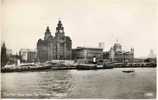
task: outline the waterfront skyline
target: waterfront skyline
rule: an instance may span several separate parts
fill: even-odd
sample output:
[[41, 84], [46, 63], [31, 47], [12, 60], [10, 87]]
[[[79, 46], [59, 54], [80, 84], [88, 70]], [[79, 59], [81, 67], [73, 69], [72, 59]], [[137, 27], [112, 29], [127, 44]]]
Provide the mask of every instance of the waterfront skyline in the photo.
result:
[[82, 0], [78, 1], [70, 0], [63, 1], [65, 0], [26, 0], [2, 0], [3, 23], [2, 26], [2, 40], [6, 42], [6, 46], [11, 49], [17, 51], [22, 48], [36, 48], [36, 44], [38, 39], [43, 37], [46, 27], [50, 25], [50, 30], [53, 36], [55, 34], [55, 30], [56, 24], [60, 17], [65, 28], [65, 33], [72, 38], [72, 47], [83, 46], [98, 47], [99, 42], [105, 42], [105, 50], [109, 50], [117, 38], [121, 44], [126, 48], [131, 48], [131, 47], [135, 49], [135, 56], [143, 57], [148, 55], [152, 48], [156, 53], [156, 38], [157, 28], [156, 30], [157, 22], [157, 0], [124, 0], [118, 2], [117, 0], [104, 1], [104, 0]]

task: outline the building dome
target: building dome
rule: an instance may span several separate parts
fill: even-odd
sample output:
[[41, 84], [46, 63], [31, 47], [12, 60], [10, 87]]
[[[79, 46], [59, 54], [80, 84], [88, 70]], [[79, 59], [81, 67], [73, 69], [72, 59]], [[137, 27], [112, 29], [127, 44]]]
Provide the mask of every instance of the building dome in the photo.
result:
[[118, 52], [122, 51], [122, 47], [120, 43], [115, 43], [113, 49], [114, 47], [114, 51]]

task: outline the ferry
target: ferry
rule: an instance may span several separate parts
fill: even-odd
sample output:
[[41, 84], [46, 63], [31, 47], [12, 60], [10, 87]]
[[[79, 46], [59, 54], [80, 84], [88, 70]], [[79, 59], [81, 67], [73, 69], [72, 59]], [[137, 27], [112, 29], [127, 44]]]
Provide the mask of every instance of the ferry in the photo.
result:
[[136, 71], [134, 69], [130, 69], [128, 70], [124, 70], [121, 72], [127, 73], [131, 73]]

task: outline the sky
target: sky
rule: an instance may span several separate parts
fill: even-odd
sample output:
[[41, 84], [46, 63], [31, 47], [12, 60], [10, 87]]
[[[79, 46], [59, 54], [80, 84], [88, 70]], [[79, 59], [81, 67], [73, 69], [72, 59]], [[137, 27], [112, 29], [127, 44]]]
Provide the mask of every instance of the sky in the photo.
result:
[[134, 47], [136, 57], [143, 57], [148, 55], [150, 50], [153, 49], [156, 54], [157, 48], [156, 49], [157, 44], [157, 35], [158, 29], [155, 27], [158, 26], [158, 0], [1, 0], [2, 13], [1, 30], [2, 32], [1, 37], [2, 41], [5, 41], [7, 48], [11, 49], [15, 52], [18, 52], [19, 49], [24, 48], [35, 49], [38, 39], [41, 38], [43, 39], [45, 30], [47, 26], [49, 26], [52, 34], [54, 37], [57, 24], [59, 17], [63, 24], [65, 31], [65, 35], [70, 36], [72, 40], [72, 47], [74, 48], [78, 46], [94, 47], [98, 47], [98, 42], [104, 42], [105, 46], [105, 51], [109, 50], [112, 45], [117, 41], [123, 45], [123, 49], [127, 50]]

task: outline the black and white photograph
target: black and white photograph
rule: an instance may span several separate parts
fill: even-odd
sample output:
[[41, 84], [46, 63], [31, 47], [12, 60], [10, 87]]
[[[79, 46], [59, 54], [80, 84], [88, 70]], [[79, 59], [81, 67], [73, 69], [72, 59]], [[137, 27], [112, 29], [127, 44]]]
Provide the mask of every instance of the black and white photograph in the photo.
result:
[[157, 59], [158, 15], [158, 0], [0, 0], [0, 10], [1, 14], [0, 18], [1, 48], [1, 99], [153, 99], [157, 100]]

